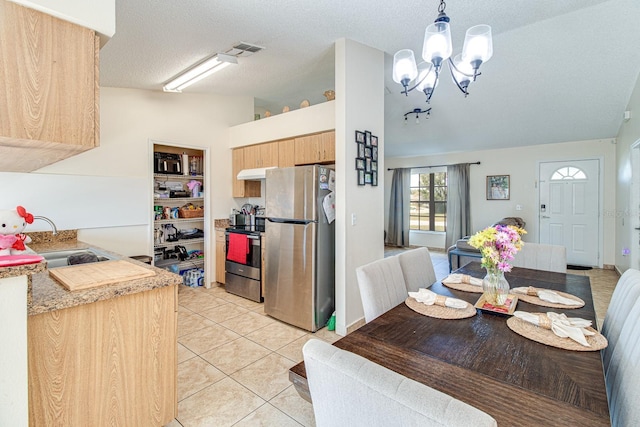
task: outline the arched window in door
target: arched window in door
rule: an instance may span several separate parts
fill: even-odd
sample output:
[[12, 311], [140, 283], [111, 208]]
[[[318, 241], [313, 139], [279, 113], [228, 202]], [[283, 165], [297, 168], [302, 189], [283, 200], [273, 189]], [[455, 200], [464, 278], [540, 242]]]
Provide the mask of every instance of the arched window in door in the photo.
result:
[[552, 174], [551, 179], [552, 181], [565, 180], [582, 180], [588, 178], [582, 169], [571, 166], [566, 166], [558, 169]]

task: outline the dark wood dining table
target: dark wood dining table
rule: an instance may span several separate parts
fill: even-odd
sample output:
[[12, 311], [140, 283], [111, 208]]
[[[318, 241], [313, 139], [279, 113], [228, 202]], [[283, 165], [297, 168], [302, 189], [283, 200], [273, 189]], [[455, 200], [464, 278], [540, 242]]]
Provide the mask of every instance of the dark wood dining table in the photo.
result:
[[[610, 426], [608, 406], [600, 351], [571, 351], [544, 345], [517, 334], [507, 327], [507, 316], [479, 311], [474, 317], [457, 320], [443, 320], [422, 315], [401, 304], [334, 343], [336, 347], [355, 353], [421, 383], [425, 384], [484, 411], [494, 417], [500, 426]], [[585, 301], [585, 306], [578, 309], [553, 309], [518, 301], [516, 309], [529, 312], [562, 312], [570, 316], [592, 320], [595, 329], [597, 325], [589, 278], [585, 276], [519, 268], [513, 268], [512, 272], [505, 274], [511, 288], [525, 286], [551, 289], [572, 294]], [[302, 397], [310, 401], [303, 361], [290, 369], [289, 377]], [[481, 294], [453, 290], [438, 282], [429, 288], [438, 294], [454, 297], [475, 304]], [[455, 271], [480, 278], [485, 276], [479, 262], [473, 262]]]

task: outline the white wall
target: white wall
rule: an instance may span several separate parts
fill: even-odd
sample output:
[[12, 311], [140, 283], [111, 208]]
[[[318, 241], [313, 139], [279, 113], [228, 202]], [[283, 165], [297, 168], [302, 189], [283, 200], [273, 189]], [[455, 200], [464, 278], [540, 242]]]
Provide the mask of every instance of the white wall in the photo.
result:
[[[615, 245], [615, 235], [614, 217], [616, 188], [615, 183], [615, 140], [607, 139], [541, 145], [494, 150], [478, 151], [408, 158], [394, 158], [386, 159], [387, 167], [405, 167], [449, 164], [480, 161], [481, 165], [470, 165], [471, 218], [473, 230], [479, 230], [504, 217], [511, 216], [519, 216], [525, 220], [528, 233], [523, 240], [533, 242], [538, 242], [537, 182], [539, 161], [547, 161], [592, 158], [602, 158], [601, 171], [604, 175], [604, 198], [601, 212], [604, 216], [604, 264], [613, 265], [615, 261], [614, 249]], [[485, 184], [487, 175], [510, 175], [511, 192], [511, 200], [486, 200]], [[393, 171], [385, 171], [385, 228], [387, 228], [391, 177]], [[518, 204], [522, 206], [522, 211], [515, 210]]]
[[[617, 157], [616, 195], [615, 226], [616, 243], [615, 248], [615, 264], [621, 273], [630, 268], [630, 257], [622, 254], [622, 249], [638, 250], [638, 232], [633, 228], [638, 226], [637, 221], [639, 215], [638, 211], [639, 207], [632, 206], [631, 195], [632, 169], [630, 147], [640, 139], [640, 74], [626, 109], [631, 112], [631, 120], [622, 123], [617, 138], [616, 152]], [[640, 189], [635, 189], [637, 193]], [[634, 269], [640, 267], [636, 265]]]
[[[384, 52], [342, 38], [335, 43], [336, 93], [336, 176], [336, 252], [335, 256], [336, 272], [336, 333], [345, 335], [348, 327], [360, 321], [364, 317], [354, 269], [359, 266], [384, 257], [383, 237], [383, 216], [384, 174], [379, 174], [379, 186], [358, 186], [354, 163], [356, 157], [355, 130], [368, 130], [379, 137], [379, 172], [384, 169]], [[351, 222], [352, 214], [356, 216], [356, 225]]]
[[[228, 127], [250, 120], [253, 116], [253, 99], [246, 97], [230, 97], [172, 93], [116, 88], [101, 88], [101, 136], [100, 147], [38, 170], [38, 173], [132, 177], [146, 177], [149, 181], [149, 190], [139, 197], [149, 199], [149, 219], [151, 219], [151, 181], [152, 169], [149, 139], [198, 147], [210, 147], [210, 173], [211, 185], [205, 190], [211, 202], [211, 220], [218, 218], [227, 218], [233, 203], [231, 195], [231, 152], [228, 139]], [[79, 230], [80, 239], [126, 255], [148, 254], [151, 239], [149, 226], [91, 229]], [[29, 194], [27, 190], [24, 205], [28, 206]], [[95, 194], [97, 200], [101, 194]]]
[[232, 148], [293, 137], [295, 136], [331, 130], [335, 129], [335, 101], [330, 101], [266, 118], [255, 121], [251, 121], [229, 128], [229, 141]]

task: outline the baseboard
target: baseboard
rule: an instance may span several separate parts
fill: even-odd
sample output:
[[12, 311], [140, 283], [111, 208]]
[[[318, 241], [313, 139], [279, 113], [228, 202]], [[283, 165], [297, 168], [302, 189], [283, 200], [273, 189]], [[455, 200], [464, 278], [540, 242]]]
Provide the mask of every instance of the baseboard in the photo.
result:
[[[617, 270], [616, 266], [615, 265], [605, 264], [603, 265], [603, 269], [608, 270]], [[619, 271], [618, 272], [619, 274]]]
[[365, 325], [366, 323], [364, 317], [357, 320], [347, 327], [347, 335]]

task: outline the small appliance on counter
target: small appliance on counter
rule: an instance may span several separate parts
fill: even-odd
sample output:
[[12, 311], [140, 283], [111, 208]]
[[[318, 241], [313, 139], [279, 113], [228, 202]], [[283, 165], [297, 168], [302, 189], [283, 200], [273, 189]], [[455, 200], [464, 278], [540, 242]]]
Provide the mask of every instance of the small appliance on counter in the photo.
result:
[[180, 155], [170, 153], [154, 152], [154, 173], [159, 174], [169, 174], [182, 175], [182, 159]]

